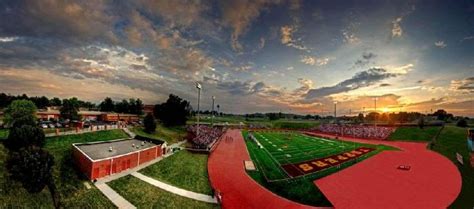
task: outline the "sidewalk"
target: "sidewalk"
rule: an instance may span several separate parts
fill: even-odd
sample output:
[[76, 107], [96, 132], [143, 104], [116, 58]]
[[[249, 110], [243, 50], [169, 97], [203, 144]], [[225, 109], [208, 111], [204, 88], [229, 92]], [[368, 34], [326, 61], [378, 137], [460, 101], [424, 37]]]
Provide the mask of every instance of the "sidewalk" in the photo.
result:
[[110, 201], [120, 209], [136, 209], [136, 207], [125, 199], [111, 188], [108, 185], [104, 183], [96, 183], [95, 185]]
[[[120, 209], [132, 209], [137, 208], [129, 202], [119, 194], [109, 187], [106, 183], [131, 174], [135, 173], [139, 170], [158, 162], [165, 158], [166, 158], [174, 154], [174, 152], [170, 152], [162, 156], [153, 160], [142, 164], [138, 166], [128, 170], [99, 179], [95, 182], [95, 186], [115, 205]], [[186, 141], [181, 142], [170, 145], [174, 147], [179, 146]], [[126, 132], [129, 130], [125, 131]]]
[[217, 200], [213, 197], [212, 196], [194, 192], [182, 189], [162, 182], [155, 179], [149, 177], [137, 172], [133, 172], [131, 175], [139, 179], [159, 188], [174, 194], [178, 195], [192, 199], [205, 202], [217, 204]]

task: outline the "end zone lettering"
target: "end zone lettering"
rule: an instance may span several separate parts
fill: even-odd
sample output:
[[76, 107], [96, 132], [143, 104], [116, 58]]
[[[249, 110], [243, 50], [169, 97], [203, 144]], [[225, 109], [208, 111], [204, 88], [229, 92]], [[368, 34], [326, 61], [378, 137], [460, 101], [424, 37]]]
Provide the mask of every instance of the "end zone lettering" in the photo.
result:
[[300, 176], [306, 174], [315, 172], [334, 166], [338, 165], [345, 162], [356, 158], [375, 150], [374, 148], [360, 147], [357, 149], [339, 154], [326, 157], [293, 164], [288, 164], [282, 165], [283, 169], [292, 177]]

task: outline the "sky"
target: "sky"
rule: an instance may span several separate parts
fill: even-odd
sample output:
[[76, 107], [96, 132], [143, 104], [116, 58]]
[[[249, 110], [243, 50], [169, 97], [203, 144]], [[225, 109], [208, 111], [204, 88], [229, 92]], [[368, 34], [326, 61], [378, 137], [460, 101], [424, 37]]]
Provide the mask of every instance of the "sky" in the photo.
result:
[[64, 98], [74, 97], [98, 103], [107, 96], [117, 100], [127, 98], [140, 98], [147, 104], [163, 103], [171, 93], [191, 102], [192, 106], [197, 107], [197, 90], [194, 82], [202, 83], [201, 109], [210, 109], [212, 96], [216, 96], [216, 102], [224, 112], [242, 113], [282, 111], [291, 113], [332, 115], [336, 101], [338, 115], [348, 115], [375, 110], [375, 97], [378, 112], [416, 111], [427, 113], [441, 108], [457, 115], [474, 116], [474, 1], [403, 1], [363, 0], [359, 1], [247, 0], [212, 1], [186, 0], [127, 1], [111, 0], [64, 1], [58, 0], [31, 1], [23, 0], [1, 0], [0, 8], [0, 92]]

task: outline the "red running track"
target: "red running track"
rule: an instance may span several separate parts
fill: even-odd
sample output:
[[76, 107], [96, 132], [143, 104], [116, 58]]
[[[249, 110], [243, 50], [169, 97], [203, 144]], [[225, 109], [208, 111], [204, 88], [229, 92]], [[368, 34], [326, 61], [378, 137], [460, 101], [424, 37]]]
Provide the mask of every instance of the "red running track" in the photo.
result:
[[[431, 209], [436, 208], [446, 208], [454, 201], [460, 192], [462, 183], [461, 176], [457, 168], [450, 160], [435, 152], [426, 149], [427, 143], [381, 141], [347, 138], [342, 137], [341, 140], [355, 141], [363, 143], [378, 144], [383, 144], [400, 148], [402, 151], [385, 151], [359, 163], [329, 176], [316, 180], [315, 183], [330, 201], [335, 208], [414, 208], [418, 209], [427, 208]], [[411, 166], [411, 171], [403, 171], [396, 168], [400, 165], [407, 165]], [[334, 138], [334, 136], [324, 135], [327, 137]]]
[[222, 196], [222, 208], [226, 209], [233, 208], [257, 209], [274, 208], [296, 209], [299, 208], [315, 208], [310, 206], [304, 205], [288, 200], [276, 195], [263, 187], [253, 180], [246, 172], [244, 166], [244, 161], [250, 159], [244, 140], [241, 134], [240, 130], [230, 130], [225, 133], [234, 140], [226, 140], [224, 136], [210, 156], [208, 160], [208, 171], [212, 187], [221, 192]]

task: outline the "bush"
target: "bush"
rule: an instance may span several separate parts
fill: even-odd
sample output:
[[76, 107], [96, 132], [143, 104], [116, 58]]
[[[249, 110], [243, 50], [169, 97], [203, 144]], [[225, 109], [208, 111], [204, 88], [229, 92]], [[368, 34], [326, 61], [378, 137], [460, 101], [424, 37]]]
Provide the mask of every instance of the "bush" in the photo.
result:
[[150, 113], [149, 113], [145, 116], [144, 120], [144, 124], [145, 132], [150, 133], [154, 133], [156, 129], [157, 124], [156, 124], [154, 116]]
[[463, 119], [460, 119], [457, 123], [456, 125], [459, 127], [468, 127], [468, 125], [467, 120]]

